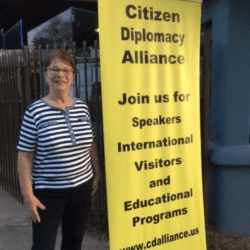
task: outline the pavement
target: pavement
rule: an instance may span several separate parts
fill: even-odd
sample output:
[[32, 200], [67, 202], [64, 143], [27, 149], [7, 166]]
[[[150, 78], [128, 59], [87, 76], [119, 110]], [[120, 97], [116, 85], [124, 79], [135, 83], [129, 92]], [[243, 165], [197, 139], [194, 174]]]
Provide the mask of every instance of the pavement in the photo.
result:
[[[26, 205], [19, 202], [1, 187], [0, 188], [0, 250], [30, 250], [32, 245], [32, 221], [27, 209]], [[108, 241], [104, 234], [100, 232], [95, 232], [87, 230], [83, 240], [82, 249], [93, 250], [105, 250], [109, 249]], [[57, 237], [55, 250], [60, 250], [61, 240], [61, 227], [59, 227]]]

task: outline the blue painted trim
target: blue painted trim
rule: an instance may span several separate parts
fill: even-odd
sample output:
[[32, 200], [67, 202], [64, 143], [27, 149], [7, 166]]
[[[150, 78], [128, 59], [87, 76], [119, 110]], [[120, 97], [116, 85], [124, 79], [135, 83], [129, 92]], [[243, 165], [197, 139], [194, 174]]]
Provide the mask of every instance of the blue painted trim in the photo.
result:
[[220, 146], [212, 142], [209, 142], [210, 160], [211, 163], [217, 166], [250, 166], [250, 145], [244, 145], [224, 146]]
[[22, 47], [23, 45], [23, 29], [22, 18], [21, 20], [20, 18], [19, 23], [18, 37], [19, 43]]

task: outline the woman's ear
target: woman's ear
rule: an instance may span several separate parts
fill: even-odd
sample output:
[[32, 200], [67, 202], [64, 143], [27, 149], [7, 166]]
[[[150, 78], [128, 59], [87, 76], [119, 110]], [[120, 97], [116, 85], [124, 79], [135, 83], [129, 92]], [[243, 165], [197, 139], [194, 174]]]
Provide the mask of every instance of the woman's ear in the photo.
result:
[[44, 78], [46, 79], [48, 76], [48, 71], [44, 72]]
[[75, 76], [75, 72], [73, 70], [72, 75], [72, 82], [74, 80]]
[[76, 75], [72, 74], [72, 80], [70, 86], [74, 85], [73, 84], [73, 83], [75, 76]]

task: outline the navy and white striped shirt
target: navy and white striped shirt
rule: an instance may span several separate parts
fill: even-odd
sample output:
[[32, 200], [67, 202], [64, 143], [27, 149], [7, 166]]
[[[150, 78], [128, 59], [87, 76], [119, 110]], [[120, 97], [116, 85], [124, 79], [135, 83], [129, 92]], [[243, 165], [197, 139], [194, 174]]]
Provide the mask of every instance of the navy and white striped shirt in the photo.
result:
[[61, 189], [68, 188], [77, 186], [89, 180], [93, 175], [90, 153], [91, 145], [95, 136], [88, 107], [84, 102], [74, 97], [74, 104], [65, 111], [61, 109], [51, 106], [42, 99], [37, 100], [26, 109], [21, 127], [17, 150], [27, 152], [35, 152], [35, 156], [33, 161], [32, 178], [35, 189], [46, 189], [44, 188]]

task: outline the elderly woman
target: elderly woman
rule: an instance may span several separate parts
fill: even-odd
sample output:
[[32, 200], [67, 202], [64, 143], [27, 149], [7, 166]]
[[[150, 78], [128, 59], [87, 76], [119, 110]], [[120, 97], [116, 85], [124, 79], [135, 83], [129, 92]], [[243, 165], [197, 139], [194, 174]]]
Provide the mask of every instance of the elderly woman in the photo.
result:
[[94, 141], [95, 135], [92, 125], [89, 110], [86, 104], [80, 99], [69, 97], [69, 89], [74, 78], [74, 72], [75, 66], [73, 58], [71, 54], [60, 49], [52, 54], [48, 54], [44, 60], [45, 77], [50, 89], [49, 94], [28, 106], [25, 112], [20, 132], [19, 142], [17, 146], [18, 154], [18, 167], [19, 179], [23, 197], [33, 221], [32, 225], [33, 231], [33, 244], [32, 249], [50, 250], [54, 249], [59, 222], [62, 221], [62, 244], [61, 249], [66, 250], [80, 250], [87, 220], [87, 216], [91, 205], [91, 196], [97, 191], [99, 180], [99, 162], [96, 142]]

